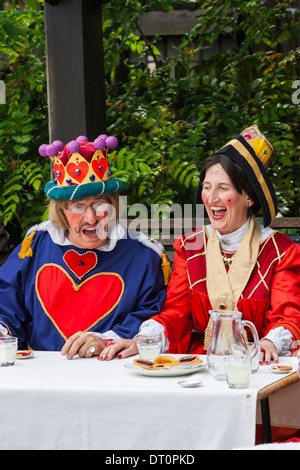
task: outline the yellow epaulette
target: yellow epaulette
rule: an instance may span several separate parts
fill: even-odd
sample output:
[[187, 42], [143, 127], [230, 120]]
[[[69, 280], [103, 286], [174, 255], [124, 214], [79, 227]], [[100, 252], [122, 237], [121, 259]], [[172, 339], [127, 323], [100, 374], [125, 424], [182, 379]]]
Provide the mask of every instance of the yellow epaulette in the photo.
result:
[[25, 237], [22, 243], [21, 249], [18, 255], [20, 259], [24, 259], [26, 257], [32, 257], [33, 255], [33, 253], [31, 247], [34, 238], [36, 234], [36, 231], [33, 231], [29, 236]]
[[164, 279], [164, 284], [167, 285], [168, 285], [172, 270], [171, 267], [171, 265], [167, 257], [166, 253], [162, 252], [161, 253], [162, 261], [161, 265], [163, 273]]

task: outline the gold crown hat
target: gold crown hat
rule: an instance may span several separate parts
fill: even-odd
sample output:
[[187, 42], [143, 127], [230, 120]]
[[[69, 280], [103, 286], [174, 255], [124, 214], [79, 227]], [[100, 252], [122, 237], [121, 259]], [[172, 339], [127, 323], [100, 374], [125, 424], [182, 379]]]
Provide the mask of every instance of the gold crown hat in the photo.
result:
[[45, 189], [45, 193], [49, 198], [59, 200], [76, 200], [95, 195], [103, 195], [120, 192], [124, 186], [122, 181], [112, 177], [111, 166], [108, 155], [108, 149], [114, 150], [118, 146], [118, 141], [116, 137], [103, 134], [95, 138], [94, 142], [89, 142], [87, 137], [81, 136], [65, 145], [61, 141], [57, 140], [48, 145], [44, 144], [39, 147], [39, 152], [41, 156], [51, 158], [53, 166], [53, 179], [46, 184]]
[[257, 125], [253, 125], [248, 127], [241, 132], [241, 135], [246, 139], [262, 162], [264, 166], [264, 168], [268, 168], [270, 164], [274, 154], [275, 153], [274, 148], [271, 144], [266, 138], [260, 131]]
[[[277, 200], [274, 188], [267, 174], [267, 167], [269, 166], [274, 154], [274, 148], [264, 135], [260, 131], [257, 125], [253, 125], [244, 129], [240, 135], [236, 136], [214, 154], [226, 154], [242, 168], [247, 176], [252, 187], [258, 198], [262, 209], [264, 226], [268, 226], [275, 218], [277, 213]], [[196, 203], [201, 203], [201, 186], [199, 184], [196, 195]]]

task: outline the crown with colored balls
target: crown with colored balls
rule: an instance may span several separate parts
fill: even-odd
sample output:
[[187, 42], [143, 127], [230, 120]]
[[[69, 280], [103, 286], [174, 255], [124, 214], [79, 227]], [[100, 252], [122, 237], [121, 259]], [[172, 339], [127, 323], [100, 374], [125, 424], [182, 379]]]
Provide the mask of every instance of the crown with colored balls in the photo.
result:
[[120, 179], [112, 177], [111, 166], [108, 155], [108, 149], [114, 150], [118, 144], [116, 137], [103, 134], [96, 138], [93, 142], [89, 142], [87, 137], [81, 136], [65, 145], [60, 141], [55, 141], [49, 145], [43, 144], [39, 149], [39, 153], [44, 157], [50, 157], [53, 164], [53, 179], [47, 183], [44, 190], [46, 195], [51, 199], [62, 200], [78, 200], [89, 196], [100, 195], [106, 195], [122, 191], [124, 184]]
[[42, 157], [50, 157], [53, 163], [53, 182], [57, 185], [62, 187], [88, 183], [105, 181], [111, 178], [111, 164], [108, 157], [108, 149], [114, 150], [118, 146], [118, 141], [116, 137], [103, 134], [95, 138], [94, 142], [89, 142], [87, 137], [80, 135], [77, 139], [70, 142], [65, 146], [62, 142], [57, 140], [48, 145], [44, 144], [39, 147], [39, 152]]

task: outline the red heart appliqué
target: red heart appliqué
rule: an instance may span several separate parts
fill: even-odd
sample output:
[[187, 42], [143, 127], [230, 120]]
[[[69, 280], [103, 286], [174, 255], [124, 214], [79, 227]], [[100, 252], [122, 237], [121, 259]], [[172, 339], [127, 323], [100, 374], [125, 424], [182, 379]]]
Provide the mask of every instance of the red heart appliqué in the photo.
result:
[[88, 172], [89, 168], [89, 166], [87, 162], [81, 161], [78, 165], [74, 163], [69, 163], [67, 166], [67, 171], [70, 176], [74, 179], [79, 182], [83, 181]]
[[94, 252], [90, 251], [83, 254], [79, 254], [74, 250], [70, 250], [65, 253], [63, 258], [65, 262], [68, 267], [80, 280], [97, 265], [97, 256]]
[[108, 163], [106, 159], [102, 157], [98, 160], [93, 160], [92, 162], [92, 166], [95, 173], [102, 181], [104, 176], [104, 175], [108, 167]]
[[113, 311], [120, 301], [124, 291], [124, 282], [120, 275], [116, 273], [99, 273], [92, 276], [80, 284], [76, 284], [65, 270], [61, 266], [53, 264], [48, 264], [41, 267], [37, 274], [36, 281], [36, 292], [43, 309], [46, 314], [55, 326], [65, 340], [78, 331], [88, 331]]
[[63, 182], [65, 173], [64, 166], [61, 164], [59, 164], [55, 163], [53, 167], [54, 172], [54, 176], [59, 182], [61, 185]]

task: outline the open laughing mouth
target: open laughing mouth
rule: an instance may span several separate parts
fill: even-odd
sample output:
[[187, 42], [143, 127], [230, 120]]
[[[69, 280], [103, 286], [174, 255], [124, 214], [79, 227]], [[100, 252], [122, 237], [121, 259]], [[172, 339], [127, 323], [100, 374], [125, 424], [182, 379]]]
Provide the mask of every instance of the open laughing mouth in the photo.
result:
[[97, 232], [96, 227], [91, 228], [87, 228], [87, 227], [82, 230], [83, 234], [87, 237], [92, 238], [96, 236], [97, 236]]
[[222, 219], [225, 215], [227, 211], [228, 210], [224, 207], [211, 206], [210, 208], [212, 213], [213, 218], [216, 219]]

